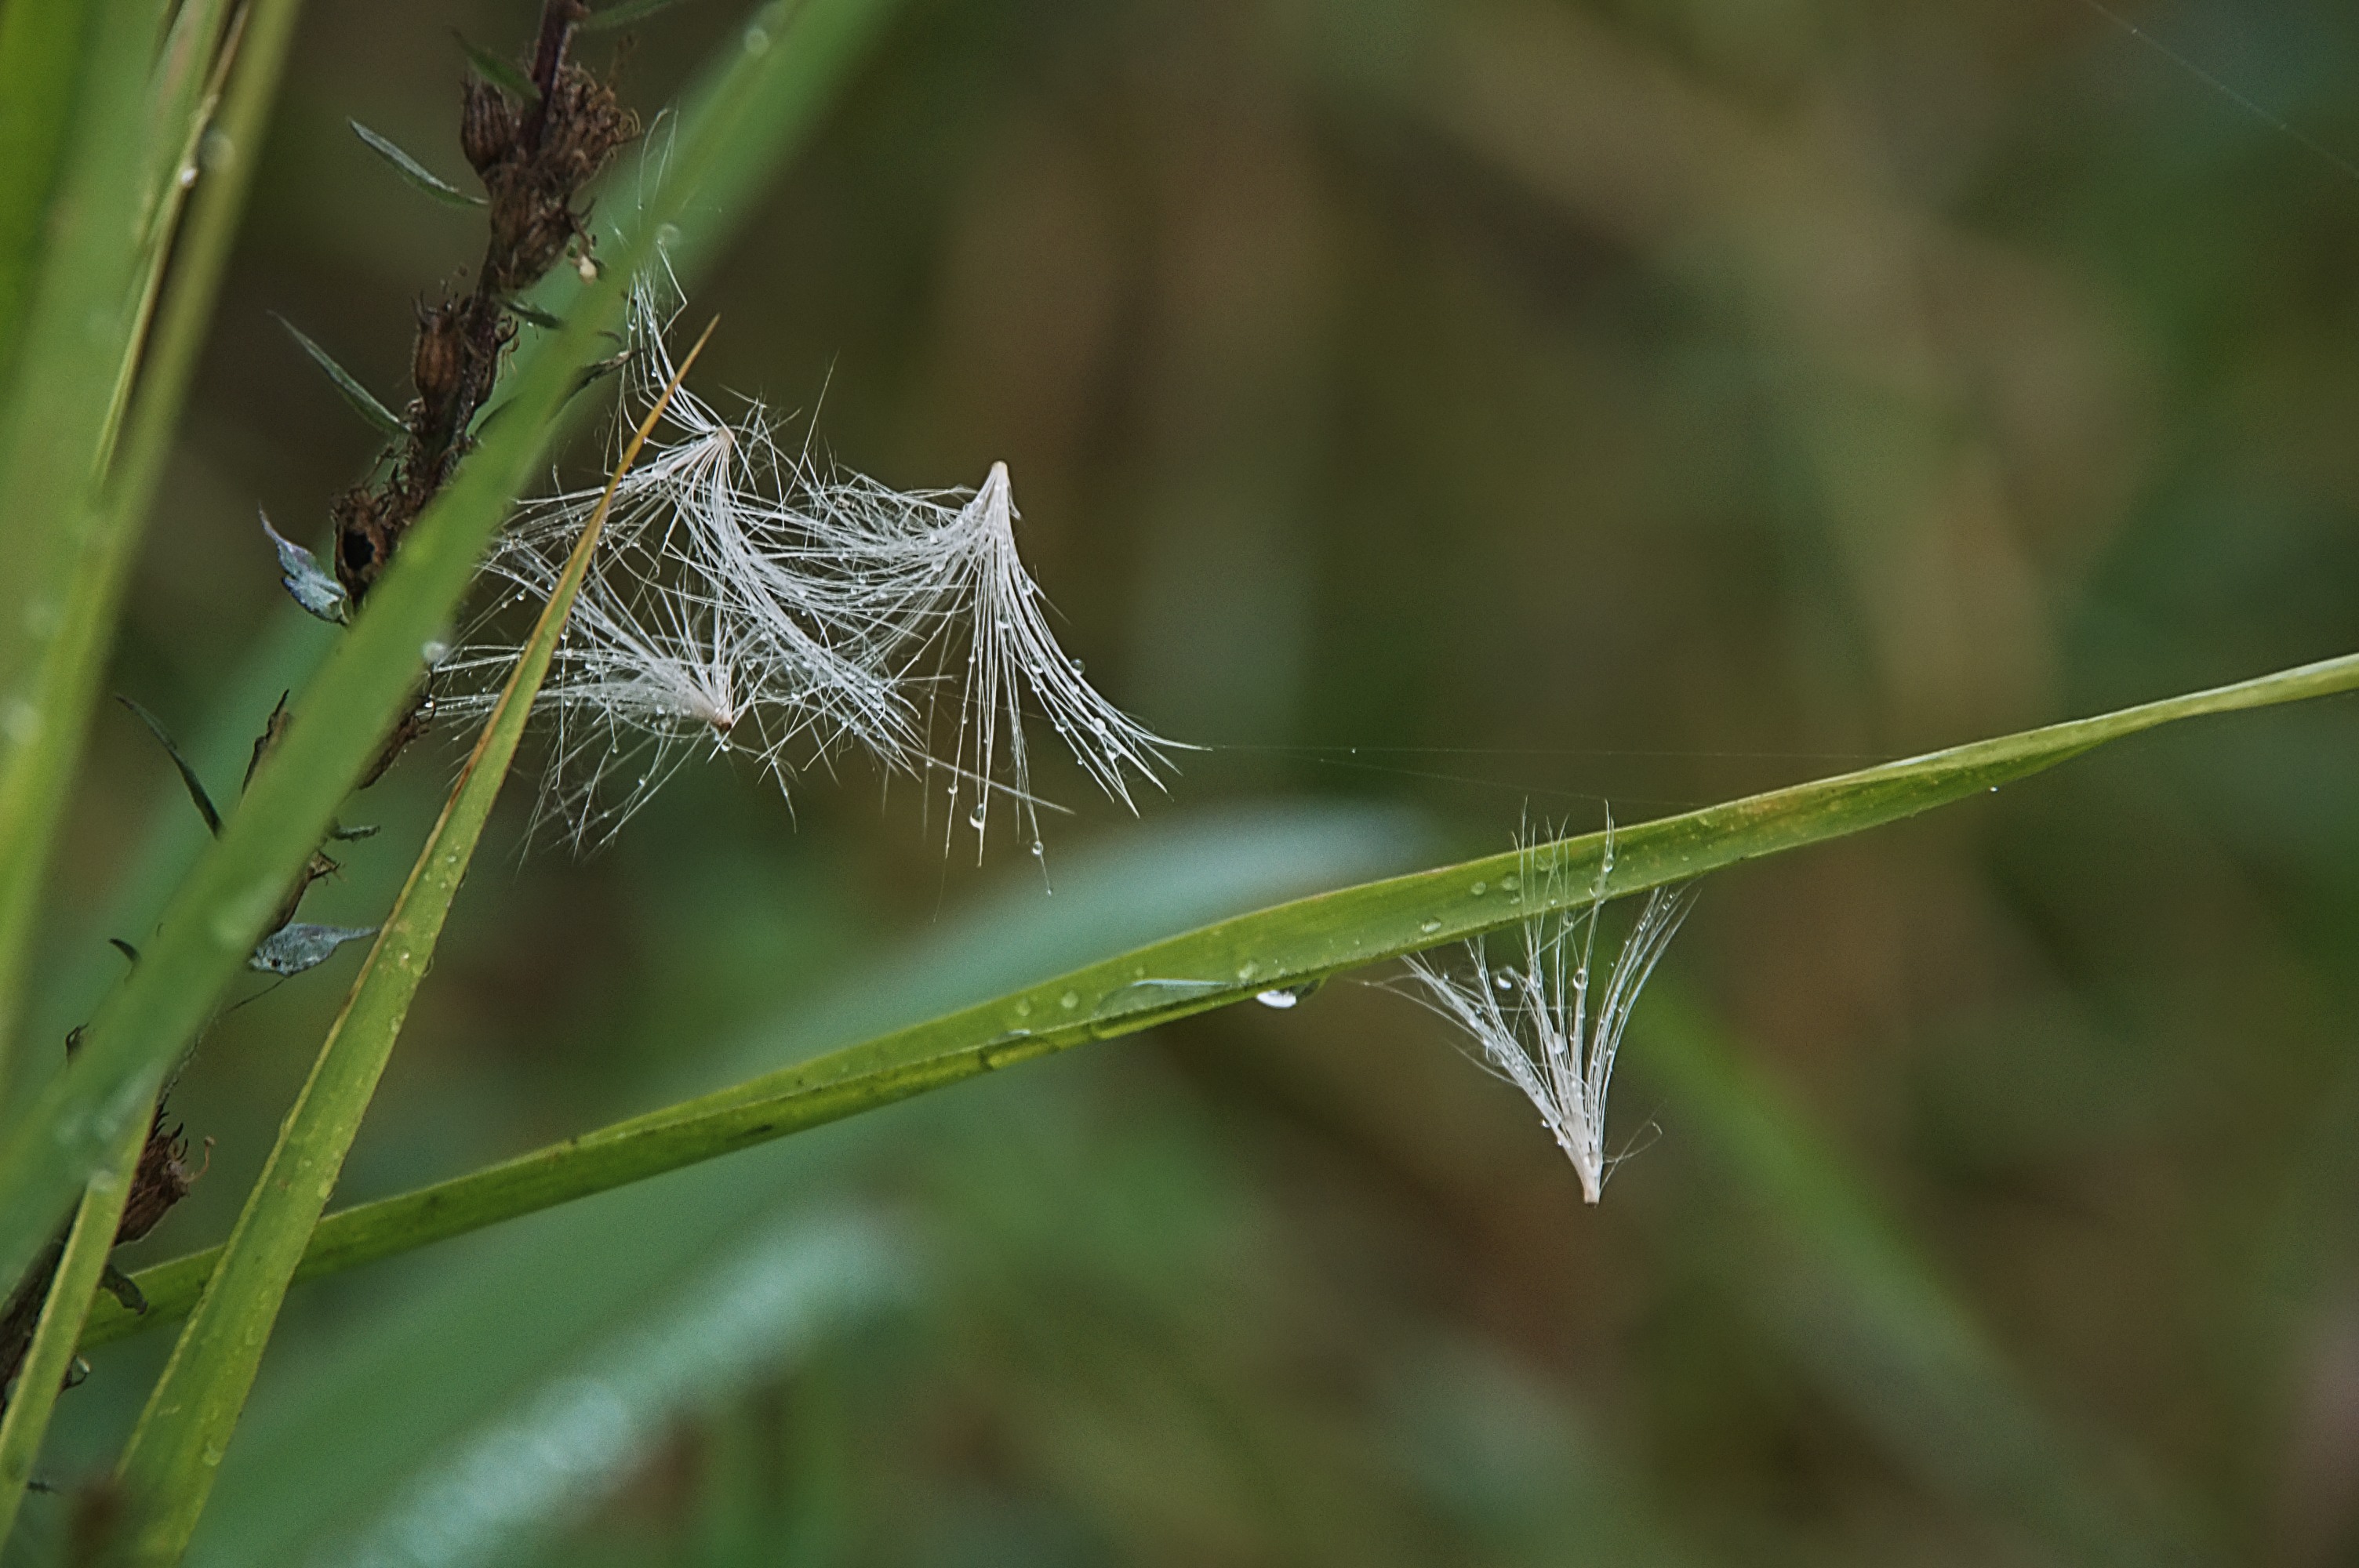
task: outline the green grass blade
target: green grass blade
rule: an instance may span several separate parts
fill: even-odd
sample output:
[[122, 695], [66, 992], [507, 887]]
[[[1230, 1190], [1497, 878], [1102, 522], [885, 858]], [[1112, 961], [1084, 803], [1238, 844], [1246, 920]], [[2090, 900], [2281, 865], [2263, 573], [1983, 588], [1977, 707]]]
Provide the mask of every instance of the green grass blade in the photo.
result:
[[[96, 445], [110, 456], [103, 490], [87, 497], [53, 643], [37, 678], [38, 741], [0, 768], [0, 852], [14, 871], [0, 873], [0, 1084], [5, 1084], [5, 1046], [15, 1017], [27, 931], [49, 841], [82, 746], [82, 720], [95, 693], [127, 566], [173, 434], [255, 160], [234, 153], [258, 143], [299, 0], [260, 0], [234, 25], [232, 39], [219, 37], [219, 4], [198, 0], [177, 16], [157, 70], [154, 114], [146, 132], [147, 168], [137, 297], [122, 321], [117, 362]], [[167, 243], [182, 215], [185, 189], [177, 174], [210, 124], [225, 151], [201, 182], [178, 247]], [[117, 443], [117, 424], [132, 394], [134, 364], [143, 367], [125, 440]], [[225, 52], [235, 49], [235, 37], [251, 37], [226, 87], [220, 77]], [[160, 287], [168, 254], [175, 261], [168, 295]], [[159, 296], [165, 301], [152, 334], [147, 330]]]
[[92, 1303], [114, 1243], [148, 1128], [138, 1123], [111, 1172], [89, 1184], [73, 1220], [5, 1418], [0, 1418], [0, 1545], [8, 1539]]
[[287, 732], [224, 827], [174, 895], [136, 969], [93, 1015], [81, 1053], [14, 1117], [0, 1145], [0, 1275], [20, 1270], [209, 1013], [222, 988], [239, 968], [288, 881], [319, 841], [414, 685], [422, 647], [448, 624], [488, 538], [538, 466], [554, 414], [621, 316], [625, 280], [656, 254], [656, 236], [678, 225], [674, 258], [712, 240], [708, 227], [736, 214], [798, 137], [890, 7], [887, 0], [812, 0], [783, 35], [776, 8], [763, 10], [682, 118], [677, 138], [603, 277], [592, 285], [572, 282], [562, 330], [526, 344], [516, 357], [510, 416], [491, 432], [408, 536], [396, 562], [294, 708]]
[[380, 1079], [503, 784], [600, 535], [615, 490], [712, 331], [707, 328], [635, 433], [571, 556], [436, 824], [356, 979], [223, 1252], [222, 1260], [150, 1397], [117, 1469], [132, 1516], [129, 1553], [133, 1562], [172, 1564], [185, 1552], [247, 1396], [285, 1294]]
[[87, 20], [94, 6], [88, 0], [58, 0], [45, 5], [14, 4], [0, 5], [0, 168], [8, 173], [0, 182], [0, 385], [4, 381], [33, 284], [40, 238], [65, 145]]
[[345, 402], [380, 434], [397, 441], [408, 436], [407, 425], [328, 352], [285, 317], [273, 314], [276, 320], [331, 381]]
[[386, 161], [409, 184], [436, 200], [450, 205], [463, 207], [485, 205], [486, 198], [465, 192], [433, 173], [397, 145], [356, 120], [348, 120], [348, 124], [362, 142]]
[[540, 94], [524, 70], [494, 51], [473, 43], [454, 28], [452, 35], [472, 68], [482, 79], [527, 103], [536, 101]]
[[[1586, 902], [1603, 843], [1594, 833], [1538, 850], [1564, 871], [1539, 889], [1517, 884], [1529, 861], [1520, 850], [1295, 901], [1148, 946], [1049, 980], [452, 1180], [327, 1217], [314, 1235], [299, 1276], [324, 1274], [779, 1138], [1089, 1041], [1134, 1033], [1158, 1023], [1517, 923], [1554, 901]], [[1958, 747], [1617, 829], [1607, 895], [1615, 898], [1889, 823], [2023, 779], [2106, 743], [2188, 719], [2252, 709], [2359, 689], [2359, 654], [2102, 715]], [[211, 1264], [211, 1253], [168, 1262], [138, 1277], [158, 1319], [187, 1309]], [[137, 1326], [101, 1308], [90, 1342], [103, 1343]]]
[[[906, 1171], [902, 1151], [973, 1112], [951, 1099], [918, 1108], [919, 1119], [850, 1125], [830, 1139], [794, 1141], [556, 1210], [480, 1238], [480, 1245], [419, 1256], [398, 1282], [378, 1276], [337, 1325], [337, 1354], [276, 1361], [257, 1386], [189, 1555], [212, 1568], [350, 1560], [352, 1539], [533, 1389], [567, 1375], [586, 1347], [611, 1338], [789, 1215], [835, 1213], [881, 1165]], [[1042, 899], [1037, 879], [1015, 874], [886, 959], [811, 985], [803, 1000], [692, 1066], [675, 1061], [656, 1067], [658, 1082], [678, 1083], [680, 1070], [742, 1077], [780, 1060], [856, 1040], [1264, 903], [1418, 864], [1421, 833], [1399, 812], [1299, 806], [1179, 815], [1078, 848], [1060, 863], [1055, 898]], [[815, 891], [810, 920], [843, 919], [857, 895], [835, 886]], [[101, 1352], [98, 1376], [112, 1379], [120, 1361]]]
[[[23, 1011], [22, 988], [38, 890], [46, 872], [57, 814], [89, 706], [71, 700], [92, 673], [72, 614], [78, 576], [103, 541], [89, 540], [83, 524], [95, 498], [101, 458], [136, 315], [141, 179], [147, 163], [148, 53], [159, 33], [160, 0], [98, 0], [85, 15], [71, 69], [75, 84], [57, 179], [28, 265], [16, 339], [0, 397], [0, 556], [8, 565], [0, 577], [0, 1054]], [[78, 1190], [84, 1170], [63, 1191]], [[29, 7], [10, 5], [9, 18]]]
[[592, 32], [617, 29], [634, 25], [681, 3], [683, 0], [620, 0], [620, 2], [594, 11], [579, 25], [582, 32]]
[[2126, 1479], [2118, 1458], [2051, 1415], [1940, 1274], [1870, 1196], [1869, 1188], [1762, 1074], [1745, 1065], [1707, 1015], [1672, 993], [1653, 996], [1641, 1017], [1639, 1052], [1648, 1081], [1673, 1098], [1700, 1154], [1711, 1159], [1729, 1206], [1748, 1212], [1773, 1238], [1767, 1266], [1749, 1269], [1744, 1293], [1807, 1367], [1898, 1464], [1972, 1509], [2038, 1536], [2066, 1563], [2125, 1564], [2200, 1561], [2191, 1531]]
[[200, 180], [199, 154], [222, 101], [226, 74], [236, 59], [250, 10], [240, 9], [223, 28], [224, 0], [190, 0], [175, 13], [153, 73], [140, 221], [139, 288], [102, 442], [103, 462], [109, 461], [146, 356], [143, 349], [165, 282], [172, 243], [191, 185]]

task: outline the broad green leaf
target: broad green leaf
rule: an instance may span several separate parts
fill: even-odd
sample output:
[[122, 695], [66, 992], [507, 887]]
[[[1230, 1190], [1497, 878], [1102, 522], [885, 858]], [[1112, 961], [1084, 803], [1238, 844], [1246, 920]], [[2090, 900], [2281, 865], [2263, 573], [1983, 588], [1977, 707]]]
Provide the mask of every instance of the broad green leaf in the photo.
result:
[[173, 897], [138, 968], [96, 1012], [76, 1061], [22, 1107], [0, 1143], [0, 1274], [21, 1268], [146, 1096], [152, 1093], [245, 958], [286, 885], [323, 835], [413, 687], [424, 645], [448, 623], [491, 534], [538, 465], [554, 414], [621, 314], [625, 281], [657, 254], [657, 236], [682, 235], [673, 258], [714, 240], [712, 211], [734, 216], [800, 134], [888, 11], [886, 0], [812, 0], [786, 29], [778, 10], [766, 7], [732, 45], [681, 121], [678, 136], [603, 277], [587, 286], [560, 268], [566, 327], [521, 348], [511, 384], [515, 414], [484, 441], [405, 539], [402, 552], [292, 711], [286, 736], [256, 773], [238, 809]]
[[[1147, 946], [1058, 978], [430, 1187], [328, 1216], [312, 1238], [300, 1275], [327, 1273], [818, 1126], [1040, 1056], [1516, 924], [1535, 913], [1588, 899], [1605, 837], [1593, 834], [1296, 901]], [[2098, 716], [1970, 744], [1617, 829], [1605, 895], [1615, 898], [1862, 831], [2001, 787], [2108, 743], [2190, 718], [2235, 712], [2359, 689], [2359, 654]], [[159, 1317], [188, 1309], [213, 1254], [168, 1262], [138, 1277]], [[102, 1310], [92, 1342], [114, 1338], [134, 1326]], [[1533, 855], [1560, 871], [1535, 889], [1521, 882]]]
[[[118, 1469], [133, 1512], [129, 1550], [135, 1561], [168, 1564], [180, 1558], [206, 1502], [294, 1271], [336, 1181], [437, 946], [449, 912], [504, 783], [598, 540], [614, 494], [712, 330], [708, 325], [629, 441], [549, 600], [334, 1025], [224, 1248], [221, 1263], [153, 1390]], [[335, 942], [363, 934], [311, 926]]]
[[439, 177], [393, 142], [354, 119], [347, 123], [362, 142], [386, 160], [407, 181], [427, 194], [447, 204], [464, 207], [485, 205], [485, 198], [465, 192]]
[[407, 425], [317, 343], [286, 318], [273, 313], [274, 318], [310, 359], [328, 376], [346, 403], [380, 434], [395, 440], [404, 439], [408, 434]]

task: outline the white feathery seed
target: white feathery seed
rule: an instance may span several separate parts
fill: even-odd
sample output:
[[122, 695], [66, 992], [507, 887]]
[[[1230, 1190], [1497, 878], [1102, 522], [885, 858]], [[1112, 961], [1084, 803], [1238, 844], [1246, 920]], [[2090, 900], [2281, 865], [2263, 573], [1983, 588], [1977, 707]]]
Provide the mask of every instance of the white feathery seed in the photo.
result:
[[[975, 831], [979, 860], [995, 797], [1005, 797], [1041, 853], [1023, 724], [1027, 694], [1106, 794], [1134, 808], [1130, 773], [1157, 784], [1172, 750], [1089, 687], [1049, 632], [1041, 592], [1024, 568], [1014, 542], [1015, 510], [1006, 467], [995, 463], [980, 492], [898, 492], [861, 475], [824, 472], [804, 453], [782, 449], [768, 414], [756, 403], [732, 421], [682, 386], [617, 494], [538, 704], [556, 727], [542, 807], [565, 818], [580, 849], [607, 840], [701, 741], [754, 757], [785, 788], [800, 769], [857, 748], [890, 772], [947, 779], [950, 834], [962, 820]], [[487, 710], [519, 653], [501, 611], [511, 602], [544, 603], [601, 493], [592, 487], [526, 504], [498, 539], [483, 570], [497, 595], [463, 645], [437, 669], [451, 712]], [[674, 373], [663, 304], [645, 288], [634, 295], [625, 409], [649, 407]], [[936, 730], [952, 731], [940, 756], [928, 752]]]
[[[1613, 830], [1609, 820], [1599, 870], [1585, 905], [1531, 915], [1521, 923], [1521, 963], [1493, 968], [1482, 940], [1467, 942], [1472, 973], [1453, 973], [1429, 953], [1407, 959], [1421, 1001], [1473, 1035], [1480, 1061], [1525, 1093], [1575, 1169], [1586, 1203], [1596, 1204], [1612, 1164], [1603, 1145], [1606, 1102], [1615, 1056], [1637, 997], [1691, 906], [1688, 890], [1652, 889], [1613, 963], [1593, 1016], [1590, 1010], [1597, 927], [1613, 864]], [[1547, 860], [1550, 851], [1525, 843], [1520, 877], [1524, 896], [1541, 905], [1556, 903], [1552, 885], [1562, 871]]]
[[1135, 810], [1132, 778], [1158, 784], [1176, 746], [1146, 730], [1097, 693], [1061, 649], [1049, 625], [1045, 598], [1022, 564], [1013, 532], [1017, 516], [1006, 466], [995, 462], [978, 492], [916, 495], [895, 492], [860, 476], [808, 481], [811, 514], [824, 542], [819, 552], [851, 579], [868, 586], [896, 645], [890, 658], [902, 690], [926, 694], [929, 708], [955, 708], [950, 748], [930, 765], [949, 775], [950, 835], [961, 819], [976, 833], [978, 858], [995, 796], [1005, 796], [1038, 855], [1040, 843], [1024, 721], [1027, 701], [1049, 719], [1080, 765], [1108, 796]]

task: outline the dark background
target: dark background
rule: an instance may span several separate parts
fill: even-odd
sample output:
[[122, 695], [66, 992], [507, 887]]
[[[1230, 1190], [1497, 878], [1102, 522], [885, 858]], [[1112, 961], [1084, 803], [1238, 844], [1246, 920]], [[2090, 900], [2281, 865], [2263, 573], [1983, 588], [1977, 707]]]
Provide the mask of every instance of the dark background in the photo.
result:
[[[601, 857], [522, 847], [529, 791], [512, 789], [347, 1172], [341, 1202], [410, 1187], [1243, 906], [1498, 848], [1527, 819], [1588, 828], [2359, 648], [2359, 15], [2325, 3], [2139, 5], [2127, 13], [2184, 66], [2082, 0], [913, 0], [689, 309], [724, 319], [697, 378], [809, 415], [836, 460], [902, 487], [970, 484], [1010, 463], [1027, 556], [1099, 688], [1161, 732], [1201, 746], [1136, 824], [1048, 763], [1049, 893], [1011, 835], [979, 871], [858, 764], [779, 797], [748, 769], [691, 767]], [[1922, 820], [1716, 877], [1637, 1015], [1610, 1134], [1630, 1155], [1594, 1212], [1527, 1108], [1403, 997], [1349, 980], [1284, 1013], [1247, 1006], [1071, 1055], [295, 1293], [197, 1554], [204, 1563], [1293, 1563], [2352, 1562], [2359, 1552], [2358, 712], [2344, 701], [2183, 728]], [[406, 370], [412, 301], [474, 256], [477, 222], [405, 189], [343, 127], [354, 116], [456, 176], [457, 27], [506, 49], [529, 31], [530, 6], [316, 4], [310, 10], [112, 677], [188, 738], [224, 797], [261, 716], [326, 638], [283, 602], [253, 511], [312, 539], [374, 439], [267, 319], [281, 310], [389, 397]], [[198, 829], [153, 744], [119, 711], [99, 719], [50, 942], [52, 1036], [90, 1003]], [[222, 1018], [173, 1100], [213, 1166], [146, 1259], [222, 1236], [357, 961], [352, 952]], [[464, 743], [446, 735], [347, 815], [385, 823], [306, 914], [363, 925], [381, 916]], [[102, 1355], [51, 1446], [62, 1479], [101, 1467], [165, 1345], [156, 1335]], [[744, 21], [732, 0], [693, 0], [638, 27], [623, 95], [649, 114]], [[68, 1506], [36, 1497], [19, 1562], [45, 1561]]]

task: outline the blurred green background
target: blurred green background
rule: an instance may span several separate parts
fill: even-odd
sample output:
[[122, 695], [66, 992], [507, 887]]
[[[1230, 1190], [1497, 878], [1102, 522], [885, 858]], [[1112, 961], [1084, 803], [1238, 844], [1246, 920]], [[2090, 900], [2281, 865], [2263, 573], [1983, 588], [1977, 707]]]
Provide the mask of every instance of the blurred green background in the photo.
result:
[[[2359, 647], [2359, 175], [2248, 112], [2082, 0], [915, 0], [690, 310], [724, 318], [698, 377], [803, 411], [837, 460], [903, 487], [969, 484], [1010, 463], [1027, 557], [1101, 689], [1198, 753], [1135, 823], [1050, 766], [1049, 893], [1023, 853], [946, 863], [916, 795], [852, 766], [781, 801], [748, 771], [692, 767], [600, 858], [521, 849], [528, 790], [465, 892], [339, 1199], [397, 1191], [1261, 902], [1505, 845], [1526, 817], [1591, 827]], [[1524, 1102], [1462, 1058], [1440, 1022], [1377, 986], [1195, 1018], [297, 1292], [192, 1561], [225, 1564], [2359, 1563], [2359, 708], [2345, 699], [2139, 741], [1986, 801], [1715, 879], [1636, 1017], [1611, 1133], [1633, 1152], [1594, 1212]], [[312, 538], [373, 442], [266, 314], [281, 310], [386, 395], [402, 386], [414, 300], [475, 257], [476, 222], [402, 188], [343, 126], [353, 115], [456, 176], [457, 27], [506, 49], [532, 26], [523, 0], [384, 7], [314, 0], [112, 676], [176, 729], [225, 797], [263, 715], [329, 635], [285, 604], [253, 510]], [[48, 948], [50, 1039], [87, 1011], [200, 829], [153, 743], [116, 709], [99, 719]], [[172, 1101], [213, 1166], [145, 1260], [223, 1236], [356, 961], [351, 953], [222, 1017]], [[2125, 15], [2326, 148], [2359, 157], [2359, 12], [2310, 0], [2169, 0]], [[454, 766], [451, 738], [417, 752], [350, 816], [384, 823], [306, 916], [366, 925], [382, 914]], [[108, 1349], [62, 1410], [46, 1467], [63, 1484], [103, 1471], [166, 1346], [159, 1335]], [[730, 0], [693, 0], [639, 27], [624, 97], [649, 115], [742, 17]], [[90, 1495], [34, 1499], [10, 1564], [59, 1561]]]

